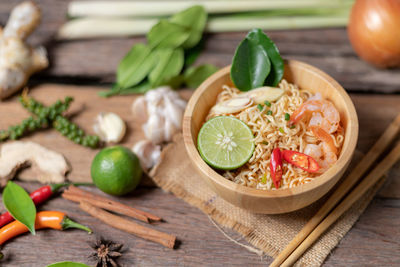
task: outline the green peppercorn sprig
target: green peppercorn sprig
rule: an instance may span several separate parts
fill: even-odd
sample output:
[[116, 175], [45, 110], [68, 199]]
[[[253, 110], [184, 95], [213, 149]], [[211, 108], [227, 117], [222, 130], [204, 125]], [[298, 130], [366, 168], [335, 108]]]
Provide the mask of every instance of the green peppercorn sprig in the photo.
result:
[[27, 98], [26, 96], [22, 96], [20, 99], [21, 104], [38, 117], [31, 116], [23, 120], [19, 125], [15, 125], [11, 126], [6, 130], [0, 131], [0, 141], [4, 141], [8, 139], [16, 140], [22, 137], [22, 136], [40, 129], [48, 128], [51, 120], [55, 116], [67, 110], [69, 106], [72, 101], [72, 98], [66, 97], [64, 102], [58, 101], [50, 107], [46, 107], [42, 104], [36, 101], [31, 98]]
[[65, 98], [64, 102], [58, 100], [57, 102], [50, 107], [46, 107], [41, 103], [34, 99], [30, 97], [25, 96], [21, 97], [22, 101], [24, 107], [34, 114], [39, 117], [47, 117], [51, 122], [52, 126], [64, 136], [76, 143], [87, 147], [96, 148], [100, 145], [100, 138], [95, 135], [85, 135], [84, 131], [76, 124], [71, 122], [61, 114], [67, 110], [70, 104], [74, 99], [70, 97]]
[[33, 115], [24, 120], [18, 125], [11, 126], [6, 130], [0, 130], [0, 142], [9, 139], [15, 140], [29, 133], [52, 126], [64, 136], [76, 143], [88, 147], [95, 148], [100, 145], [100, 138], [95, 135], [85, 135], [84, 131], [79, 126], [72, 122], [62, 115], [69, 107], [74, 98], [70, 97], [66, 97], [64, 101], [58, 100], [52, 105], [48, 107], [41, 103], [31, 97], [27, 97], [26, 90], [19, 99], [22, 106], [32, 113]]
[[8, 130], [4, 130], [0, 131], [0, 141], [4, 141], [8, 139], [15, 140], [19, 139], [22, 136], [35, 131], [39, 129], [46, 128], [48, 127], [49, 123], [47, 119], [48, 118], [35, 118], [31, 116], [26, 119], [25, 119], [18, 125], [14, 125], [9, 127]]
[[53, 127], [63, 135], [72, 141], [78, 144], [88, 147], [94, 148], [98, 147], [100, 142], [100, 138], [98, 136], [94, 135], [85, 135], [84, 131], [77, 125], [61, 115], [58, 115], [54, 121], [53, 122]]

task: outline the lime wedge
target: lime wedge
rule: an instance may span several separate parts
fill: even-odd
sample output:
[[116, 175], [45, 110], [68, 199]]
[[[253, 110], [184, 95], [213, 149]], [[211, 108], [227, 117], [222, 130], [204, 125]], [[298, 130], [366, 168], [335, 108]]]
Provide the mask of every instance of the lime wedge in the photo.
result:
[[217, 169], [230, 170], [238, 168], [245, 164], [252, 156], [255, 146], [253, 141], [254, 137], [250, 128], [242, 121], [233, 117], [227, 116], [218, 116], [207, 121], [200, 130], [198, 136], [198, 149], [201, 156], [209, 165]]

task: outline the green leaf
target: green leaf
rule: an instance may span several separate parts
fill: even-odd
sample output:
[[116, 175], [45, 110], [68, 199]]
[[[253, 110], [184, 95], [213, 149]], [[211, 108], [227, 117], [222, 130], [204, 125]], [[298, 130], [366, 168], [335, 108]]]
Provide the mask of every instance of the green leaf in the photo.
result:
[[3, 203], [6, 208], [10, 214], [14, 217], [14, 219], [20, 222], [26, 226], [33, 235], [35, 234], [35, 229], [36, 209], [35, 205], [32, 200], [28, 194], [23, 188], [16, 184], [11, 181], [9, 181], [3, 192]]
[[184, 74], [184, 78], [186, 85], [190, 88], [196, 88], [206, 79], [218, 70], [219, 69], [215, 66], [210, 64], [199, 65], [201, 66], [192, 67], [187, 69]]
[[260, 35], [254, 34], [249, 34], [239, 45], [236, 50], [231, 67], [231, 79], [237, 88], [242, 91], [247, 91], [264, 85], [264, 82], [270, 71], [271, 65], [267, 52], [264, 46], [265, 40]]
[[82, 263], [67, 261], [63, 261], [65, 262], [59, 262], [48, 265], [45, 267], [91, 267], [87, 265]]
[[195, 46], [191, 48], [184, 51], [185, 61], [184, 66], [187, 67], [193, 64], [197, 59], [202, 51], [204, 47], [204, 39], [201, 39], [199, 43]]
[[153, 88], [147, 80], [146, 80], [133, 87], [127, 88], [123, 88], [125, 89], [120, 90], [119, 94], [122, 95], [137, 94], [141, 94], [146, 92]]
[[147, 35], [148, 42], [151, 47], [164, 48], [175, 48], [179, 47], [189, 38], [190, 34], [190, 30], [186, 27], [168, 21], [164, 19], [165, 20], [160, 20], [157, 24], [153, 26]]
[[255, 38], [259, 38], [262, 42], [263, 45], [266, 50], [271, 63], [271, 70], [264, 84], [268, 86], [277, 86], [281, 80], [283, 76], [284, 72], [284, 62], [280, 54], [278, 49], [271, 39], [267, 35], [263, 33], [261, 29], [254, 29], [247, 35], [253, 38], [253, 36], [260, 36]]
[[179, 89], [177, 88], [181, 87], [184, 82], [184, 76], [182, 75], [178, 75], [174, 77], [173, 77], [166, 82], [166, 85], [168, 85], [174, 89]]
[[148, 76], [151, 86], [156, 87], [165, 84], [180, 73], [183, 67], [184, 61], [184, 54], [181, 48], [174, 49], [166, 48], [158, 49], [155, 51], [157, 64]]
[[182, 48], [189, 48], [193, 47], [201, 40], [202, 36], [207, 20], [207, 14], [203, 6], [196, 5], [182, 11], [174, 15], [170, 20], [172, 22], [181, 25], [190, 29], [190, 35], [187, 40], [183, 43]]
[[117, 82], [120, 87], [125, 88], [131, 87], [136, 85], [140, 83], [151, 71], [155, 64], [155, 57], [153, 53], [151, 53], [152, 50], [147, 46], [143, 44], [137, 44], [129, 51], [127, 55], [123, 58], [118, 67], [117, 74]]
[[100, 93], [97, 94], [102, 97], [108, 97], [116, 95], [122, 95], [137, 94], [144, 93], [148, 91], [152, 88], [147, 80], [144, 80], [139, 84], [135, 86], [126, 88], [121, 88], [118, 84], [114, 84], [111, 90], [98, 92]]

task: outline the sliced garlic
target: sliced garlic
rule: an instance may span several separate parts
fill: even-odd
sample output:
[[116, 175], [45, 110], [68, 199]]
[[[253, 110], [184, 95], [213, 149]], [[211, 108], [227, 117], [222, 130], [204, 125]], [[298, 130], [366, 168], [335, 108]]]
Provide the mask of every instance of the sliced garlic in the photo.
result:
[[142, 168], [147, 170], [151, 168], [157, 164], [160, 160], [161, 152], [161, 147], [157, 145], [154, 145], [151, 141], [147, 140], [143, 140], [138, 142], [132, 147], [132, 151], [137, 155], [140, 161]]
[[284, 91], [284, 89], [265, 86], [266, 87], [263, 87], [257, 88], [245, 93], [238, 95], [244, 97], [249, 97], [253, 100], [255, 104], [262, 104], [266, 101], [268, 101], [272, 102], [277, 100], [283, 95]]
[[126, 130], [126, 126], [124, 122], [117, 114], [110, 112], [101, 113], [97, 116], [96, 121], [93, 127], [96, 134], [99, 135], [100, 139], [106, 142], [118, 143], [124, 137]]
[[236, 113], [248, 107], [253, 104], [253, 100], [251, 98], [240, 96], [242, 97], [237, 97], [221, 102], [214, 106], [211, 110], [211, 114], [215, 114], [216, 115], [221, 114]]

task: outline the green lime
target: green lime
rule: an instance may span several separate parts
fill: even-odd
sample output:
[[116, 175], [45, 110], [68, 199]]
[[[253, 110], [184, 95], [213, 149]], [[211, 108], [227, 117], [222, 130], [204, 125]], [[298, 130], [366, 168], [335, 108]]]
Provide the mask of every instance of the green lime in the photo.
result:
[[140, 182], [142, 174], [142, 170], [137, 156], [130, 150], [124, 147], [118, 146], [112, 146], [114, 147], [103, 148], [95, 157], [91, 166], [91, 174], [94, 184], [101, 190], [106, 193], [113, 195], [123, 195], [132, 191]]
[[250, 128], [242, 121], [233, 117], [227, 116], [220, 116], [211, 119], [205, 123], [200, 130], [198, 136], [198, 149], [201, 156], [208, 164], [217, 169], [230, 170], [235, 169], [245, 164], [251, 157], [255, 147], [253, 134]]

